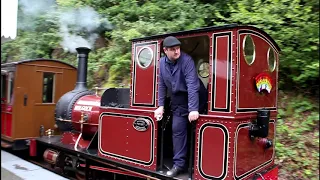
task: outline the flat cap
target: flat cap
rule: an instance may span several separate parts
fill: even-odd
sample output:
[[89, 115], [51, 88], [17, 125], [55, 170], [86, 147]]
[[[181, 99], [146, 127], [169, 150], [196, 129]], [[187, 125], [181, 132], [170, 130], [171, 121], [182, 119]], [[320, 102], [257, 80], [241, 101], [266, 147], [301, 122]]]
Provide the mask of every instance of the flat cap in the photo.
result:
[[181, 44], [181, 42], [176, 38], [172, 36], [169, 36], [165, 38], [163, 42], [163, 46], [166, 47], [180, 46]]

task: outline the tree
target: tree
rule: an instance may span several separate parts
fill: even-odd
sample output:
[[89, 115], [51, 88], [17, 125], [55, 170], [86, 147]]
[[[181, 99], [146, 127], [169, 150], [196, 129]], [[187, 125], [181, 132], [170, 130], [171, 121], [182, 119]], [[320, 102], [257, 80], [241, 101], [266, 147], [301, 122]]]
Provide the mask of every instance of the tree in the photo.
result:
[[228, 21], [243, 24], [254, 25], [263, 29], [272, 36], [279, 45], [282, 50], [280, 58], [280, 71], [281, 89], [299, 89], [303, 91], [308, 91], [319, 95], [319, 60], [319, 37], [319, 1], [310, 1], [296, 0], [292, 1], [284, 0], [279, 0], [275, 1], [271, 0], [240, 0], [236, 3], [228, 5], [231, 13], [230, 17], [225, 17], [219, 12], [216, 13], [217, 16]]

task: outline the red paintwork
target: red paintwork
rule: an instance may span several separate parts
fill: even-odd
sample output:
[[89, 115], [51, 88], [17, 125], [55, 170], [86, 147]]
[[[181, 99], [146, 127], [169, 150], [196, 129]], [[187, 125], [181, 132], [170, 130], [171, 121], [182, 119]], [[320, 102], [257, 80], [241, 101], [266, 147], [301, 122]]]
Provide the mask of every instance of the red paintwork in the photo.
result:
[[2, 110], [5, 109], [5, 105], [3, 104], [1, 104], [1, 134], [5, 134], [5, 112]]
[[29, 151], [29, 155], [32, 157], [37, 156], [37, 146], [36, 139], [30, 139]]
[[[248, 134], [248, 126], [244, 126], [246, 127], [241, 127], [237, 128], [236, 132], [236, 136], [235, 143], [236, 141], [235, 171], [235, 175], [238, 177], [251, 170], [269, 161], [271, 162], [267, 164], [269, 164], [273, 161], [274, 153], [274, 147], [271, 147], [266, 150], [261, 146], [259, 141], [256, 139], [253, 141], [250, 140]], [[275, 124], [270, 122], [269, 127], [269, 134], [267, 138], [273, 140], [274, 142], [274, 134]]]
[[212, 85], [214, 86], [217, 96], [216, 94], [215, 101], [215, 108], [227, 108], [227, 90], [228, 70], [228, 54], [230, 50], [228, 49], [229, 43], [228, 44], [229, 39], [228, 36], [219, 36], [221, 37], [217, 37], [216, 50], [216, 55], [215, 64], [216, 70], [215, 74], [216, 74], [215, 84]]
[[208, 175], [216, 177], [220, 177], [221, 176], [223, 172], [224, 156], [225, 156], [224, 152], [225, 138], [226, 138], [224, 133], [220, 128], [216, 127], [208, 126], [203, 131], [202, 138], [203, 136], [202, 149], [201, 163], [200, 165], [202, 169], [203, 173], [207, 174]]
[[[195, 157], [194, 161], [195, 165], [195, 171], [194, 178], [199, 179], [208, 179], [217, 178], [233, 179], [233, 177], [246, 178], [251, 177], [256, 173], [274, 164], [273, 160], [274, 156], [274, 147], [264, 150], [259, 141], [250, 141], [248, 134], [248, 119], [245, 122], [240, 119], [235, 120], [227, 117], [214, 117], [201, 115], [197, 122], [196, 128]], [[267, 138], [274, 142], [274, 123], [270, 123], [269, 128], [269, 135]], [[237, 128], [244, 123], [245, 126], [241, 128]], [[227, 161], [227, 165], [223, 163]]]
[[[68, 132], [64, 132], [62, 136], [61, 141], [63, 144], [70, 145], [75, 145], [76, 142], [80, 134], [81, 133]], [[90, 141], [89, 140], [85, 140], [81, 137], [78, 144], [77, 148], [81, 148], [83, 149], [88, 147], [90, 143]]]
[[[100, 96], [92, 95], [87, 95], [82, 97], [77, 101], [73, 107], [72, 115], [72, 119], [73, 123], [72, 124], [75, 130], [80, 131], [81, 131], [81, 129], [79, 121], [80, 121], [82, 112], [88, 115], [88, 120], [89, 121], [85, 122], [90, 124], [84, 124], [83, 127], [83, 134], [87, 136], [93, 136], [96, 132], [98, 129], [99, 109], [101, 98]], [[82, 107], [91, 108], [91, 110], [81, 110], [77, 107]]]
[[232, 124], [228, 123], [227, 119], [215, 118], [208, 116], [201, 115], [197, 121], [195, 134], [196, 134], [195, 140], [195, 145], [194, 172], [194, 179], [223, 179], [228, 177], [232, 177], [230, 173], [232, 173], [232, 167], [230, 167], [230, 161], [229, 161], [232, 157], [233, 150], [232, 145], [233, 145], [232, 136], [233, 135], [228, 133], [231, 132]]
[[208, 84], [208, 93], [209, 91], [208, 100], [208, 115], [217, 115], [226, 116], [227, 112], [230, 116], [234, 115], [234, 107], [232, 99], [235, 98], [235, 92], [233, 87], [235, 87], [235, 78], [234, 74], [236, 74], [235, 67], [235, 63], [234, 59], [236, 52], [236, 38], [234, 38], [237, 30], [229, 30], [225, 31], [217, 31], [209, 33], [211, 37], [210, 44], [212, 51], [209, 51], [210, 55], [209, 64], [210, 62], [210, 72]]
[[[99, 151], [99, 156], [109, 159], [137, 166], [141, 166], [150, 170], [155, 170], [156, 164], [156, 157], [155, 155], [157, 151], [157, 143], [156, 139], [157, 135], [157, 123], [154, 122], [153, 116], [153, 112], [149, 112], [141, 111], [130, 109], [123, 109], [101, 108], [101, 112], [102, 114], [100, 122], [99, 137], [99, 143], [98, 147]], [[150, 124], [147, 130], [142, 132], [134, 129], [133, 124], [134, 120], [138, 117], [143, 117], [148, 120]], [[104, 112], [112, 113], [114, 114], [103, 114]], [[134, 114], [137, 117], [129, 117]]]
[[9, 137], [13, 136], [12, 135], [12, 111], [11, 107], [12, 107], [10, 104], [10, 111], [7, 110], [6, 119], [6, 131], [5, 135]]
[[[6, 90], [6, 94], [3, 96], [6, 98], [1, 98], [1, 135], [8, 136], [6, 137], [11, 137], [12, 135], [12, 104], [8, 104], [7, 97], [6, 99], [7, 95], [8, 92]], [[6, 76], [5, 84], [6, 83], [5, 87], [8, 87], [8, 76]]]
[[[140, 132], [135, 130], [132, 125], [136, 118], [132, 118], [115, 116], [106, 116], [102, 117], [101, 124], [101, 140], [102, 138], [101, 145], [101, 150], [110, 153], [117, 154], [122, 156], [129, 157], [146, 162], [152, 160], [150, 155], [151, 141], [152, 141], [151, 137], [151, 133], [153, 129], [151, 128], [144, 132]], [[144, 144], [136, 145], [134, 142], [135, 139], [139, 139]], [[123, 127], [115, 132], [113, 130], [115, 126]], [[141, 153], [135, 153], [139, 151]], [[112, 146], [109, 145], [112, 144]]]
[[263, 178], [261, 177], [260, 177], [255, 180], [278, 180], [278, 166], [276, 166], [276, 167], [267, 172], [263, 174], [262, 173]]
[[[155, 44], [149, 44], [151, 45], [136, 46], [135, 50], [135, 54], [133, 58], [134, 59], [135, 59], [134, 67], [133, 67], [135, 71], [133, 77], [132, 76], [133, 82], [132, 90], [133, 90], [135, 94], [133, 96], [133, 106], [136, 104], [154, 105], [155, 88], [154, 83], [155, 85], [155, 73], [156, 69], [155, 68], [156, 53], [156, 48]], [[137, 57], [142, 47], [147, 47], [151, 48], [154, 53], [152, 63], [147, 68], [143, 68], [139, 66]]]
[[[2, 103], [1, 106], [1, 134], [7, 136], [7, 137], [11, 137], [12, 135], [12, 105], [4, 103]], [[4, 100], [6, 99], [4, 98], [3, 98]]]
[[[251, 35], [255, 45], [255, 49], [256, 57], [252, 65], [249, 66], [245, 61], [243, 53], [243, 47], [242, 49], [243, 40], [246, 34], [241, 34], [240, 37], [239, 46], [240, 60], [239, 64], [240, 68], [240, 74], [238, 82], [239, 86], [239, 93], [238, 98], [239, 104], [238, 108], [244, 108], [267, 107], [276, 107], [277, 88], [275, 82], [277, 82], [277, 69], [270, 73], [268, 66], [267, 53], [270, 46], [266, 41], [254, 35]], [[272, 83], [272, 88], [270, 93], [259, 93], [256, 88], [255, 83], [255, 77], [262, 73], [262, 72], [267, 73], [271, 76]], [[276, 64], [278, 65], [278, 57], [276, 54]]]

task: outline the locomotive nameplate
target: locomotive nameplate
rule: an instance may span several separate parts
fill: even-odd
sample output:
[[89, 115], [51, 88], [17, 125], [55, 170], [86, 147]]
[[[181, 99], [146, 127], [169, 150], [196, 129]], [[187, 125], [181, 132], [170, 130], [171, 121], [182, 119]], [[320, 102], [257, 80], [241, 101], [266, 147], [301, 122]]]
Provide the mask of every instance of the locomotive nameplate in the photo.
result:
[[74, 110], [83, 111], [91, 111], [92, 110], [92, 106], [75, 106]]
[[147, 131], [147, 130], [150, 125], [149, 121], [145, 119], [139, 118], [137, 119], [133, 122], [133, 126], [135, 130], [140, 131], [142, 132]]

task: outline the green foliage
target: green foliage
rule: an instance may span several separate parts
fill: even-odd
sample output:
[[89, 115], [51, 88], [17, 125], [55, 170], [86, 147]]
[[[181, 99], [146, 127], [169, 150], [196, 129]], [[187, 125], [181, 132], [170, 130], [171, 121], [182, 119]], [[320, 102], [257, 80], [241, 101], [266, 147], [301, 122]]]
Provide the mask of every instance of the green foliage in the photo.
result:
[[[227, 24], [234, 23], [254, 25], [263, 29], [273, 37], [282, 49], [280, 60], [280, 89], [295, 89], [319, 96], [319, 60], [319, 22], [319, 2], [315, 0], [306, 1], [300, 0], [289, 1], [281, 0], [274, 1], [270, 0], [209, 1], [205, 0], [165, 0], [161, 1], [149, 0], [57, 0], [55, 5], [57, 12], [47, 12], [37, 16], [19, 14], [19, 20], [20, 27], [29, 27], [19, 30], [17, 40], [4, 44], [1, 48], [1, 58], [3, 63], [7, 57], [14, 61], [19, 59], [30, 58], [48, 57], [51, 49], [60, 48], [61, 38], [59, 32], [57, 15], [66, 9], [92, 6], [101, 16], [100, 21], [112, 22], [113, 30], [100, 29], [111, 44], [105, 44], [104, 52], [108, 50], [108, 54], [97, 49], [92, 52], [92, 57], [100, 57], [92, 60], [93, 69], [104, 66], [108, 61], [107, 71], [112, 67], [117, 70], [120, 65], [130, 67], [130, 56], [131, 46], [130, 39], [145, 36], [190, 29], [206, 26]], [[106, 79], [98, 76], [98, 79], [117, 82], [114, 78], [121, 74], [129, 75], [128, 68], [121, 68]], [[92, 70], [89, 74], [90, 85], [95, 85], [103, 83], [94, 81], [96, 77]], [[105, 76], [109, 73], [99, 73]]]
[[[115, 86], [124, 79], [125, 80], [130, 78], [131, 46], [130, 39], [162, 33], [198, 28], [206, 25], [203, 14], [197, 12], [204, 12], [206, 6], [200, 4], [193, 0], [186, 2], [181, 0], [161, 1], [141, 1], [123, 0], [116, 3], [113, 1], [109, 2], [114, 6], [108, 6], [104, 9], [98, 9], [99, 13], [106, 15], [115, 28], [110, 32], [106, 32], [105, 36], [110, 38], [112, 41], [106, 50], [105, 55], [102, 59], [99, 60], [100, 64], [106, 63], [110, 66], [107, 86]], [[96, 1], [90, 3], [94, 6], [98, 5]]]
[[282, 50], [280, 58], [280, 67], [281, 89], [299, 89], [301, 92], [306, 91], [319, 95], [319, 48], [319, 1], [311, 1], [295, 0], [291, 1], [285, 0], [279, 0], [275, 1], [271, 0], [241, 0], [236, 3], [227, 3], [231, 13], [229, 17], [223, 16], [220, 11], [216, 12], [217, 17], [225, 19], [231, 22], [235, 22], [241, 24], [247, 24], [254, 25], [263, 29], [273, 37]]
[[[49, 17], [49, 14], [44, 14], [36, 18], [26, 17], [21, 17], [18, 22], [18, 26], [19, 28], [17, 33], [18, 35], [14, 41], [10, 41], [6, 43], [1, 45], [1, 62], [5, 62], [10, 56], [11, 61], [15, 61], [23, 59], [48, 58], [50, 56], [52, 49], [58, 46], [60, 39], [57, 29], [57, 25], [55, 24], [54, 20], [50, 21], [45, 20]], [[36, 22], [31, 22], [32, 20], [36, 20]], [[22, 22], [20, 21], [26, 20], [26, 22]]]
[[[319, 82], [319, 54], [318, 50], [319, 42], [319, 2], [314, 0], [310, 1], [294, 0], [295, 1], [281, 0], [274, 1], [268, 0], [211, 1], [201, 0], [165, 0], [161, 1], [151, 0], [146, 1], [142, 0], [122, 0], [118, 1], [112, 0], [57, 0], [56, 5], [61, 12], [66, 8], [80, 8], [86, 6], [94, 7], [97, 12], [104, 18], [111, 22], [114, 28], [111, 32], [105, 30], [105, 37], [108, 38], [112, 45], [102, 49], [113, 53], [107, 57], [100, 56], [103, 52], [97, 50], [91, 53], [99, 53], [91, 57], [102, 57], [94, 60], [94, 68], [103, 66], [108, 61], [108, 67], [117, 66], [112, 69], [118, 69], [119, 65], [130, 66], [130, 55], [123, 55], [131, 52], [131, 47], [130, 39], [140, 37], [157, 34], [190, 29], [213, 25], [218, 25], [234, 23], [254, 25], [263, 29], [273, 37], [282, 49], [280, 60], [280, 89], [296, 89], [306, 92], [319, 94], [318, 86]], [[3, 61], [9, 56], [15, 60], [23, 58], [28, 58], [47, 57], [51, 48], [59, 47], [61, 39], [58, 35], [57, 20], [54, 18], [57, 14], [48, 13], [32, 19], [36, 21], [35, 26], [32, 26], [32, 31], [19, 31], [18, 39], [14, 42], [6, 43], [2, 48], [1, 56]], [[109, 76], [108, 81], [114, 81], [119, 74], [128, 74], [128, 67]], [[31, 22], [31, 17], [25, 16], [20, 17], [25, 24]], [[115, 61], [121, 57], [129, 57], [127, 60]], [[94, 79], [94, 74], [89, 72], [90, 79]], [[92, 80], [93, 85], [102, 82], [95, 82]], [[107, 58], [113, 58], [110, 60], [104, 60]], [[48, 16], [53, 16], [53, 18], [48, 18]], [[106, 79], [101, 76], [100, 79]]]
[[284, 179], [318, 179], [319, 177], [319, 127], [319, 105], [312, 102], [306, 98], [301, 96], [296, 97], [291, 94], [285, 96], [281, 93], [280, 100], [282, 103], [279, 110], [279, 118], [277, 122], [277, 133], [276, 152], [277, 162], [280, 166], [280, 174], [284, 174]]

